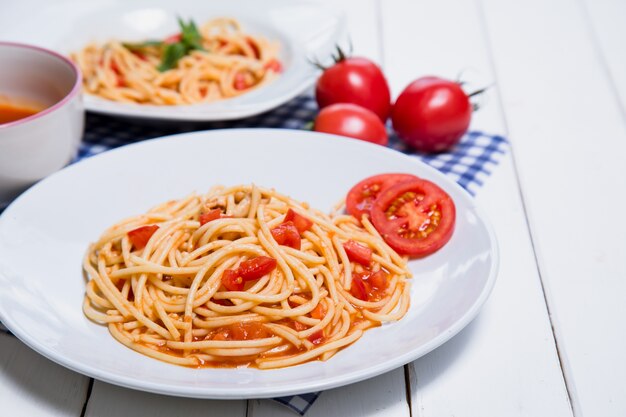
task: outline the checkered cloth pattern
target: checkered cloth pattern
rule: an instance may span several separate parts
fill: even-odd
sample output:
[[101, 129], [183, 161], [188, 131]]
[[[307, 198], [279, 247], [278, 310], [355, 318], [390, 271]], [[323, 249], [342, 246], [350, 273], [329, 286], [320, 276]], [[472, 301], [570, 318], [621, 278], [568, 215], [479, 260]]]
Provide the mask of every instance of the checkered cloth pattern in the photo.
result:
[[[222, 122], [177, 124], [173, 123], [139, 123], [135, 121], [94, 114], [87, 115], [85, 136], [75, 161], [77, 161], [120, 146], [162, 136], [194, 131], [212, 129], [254, 127], [298, 129], [306, 129], [313, 120], [318, 110], [312, 95], [308, 93], [298, 97], [270, 112], [243, 120]], [[473, 196], [508, 149], [508, 143], [503, 137], [470, 130], [451, 152], [431, 155], [419, 153], [409, 148], [393, 134], [390, 136], [389, 147], [399, 151], [416, 157], [451, 177]], [[317, 392], [276, 398], [274, 400], [290, 408], [301, 415], [305, 414], [321, 393]], [[0, 331], [9, 332], [0, 322]]]

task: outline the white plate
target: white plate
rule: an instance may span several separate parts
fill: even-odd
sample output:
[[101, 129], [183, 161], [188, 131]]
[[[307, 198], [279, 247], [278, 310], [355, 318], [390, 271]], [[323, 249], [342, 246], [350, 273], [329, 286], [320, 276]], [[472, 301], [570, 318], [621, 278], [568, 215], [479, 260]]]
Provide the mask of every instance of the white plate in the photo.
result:
[[[88, 159], [68, 167], [37, 184], [15, 201], [0, 217], [0, 318], [15, 335], [41, 354], [71, 369], [114, 384], [154, 392], [182, 396], [225, 399], [268, 397], [301, 393], [336, 387], [378, 375], [416, 359], [445, 342], [470, 322], [486, 299], [495, 281], [498, 259], [496, 240], [491, 230], [467, 193], [444, 175], [413, 158], [389, 149], [355, 140], [312, 132], [264, 129], [241, 129], [189, 133], [130, 145]], [[455, 201], [458, 219], [451, 241], [439, 251], [424, 259], [409, 262], [414, 275], [410, 310], [401, 321], [367, 331], [361, 339], [326, 362], [318, 361], [278, 370], [237, 369], [191, 369], [167, 364], [132, 351], [113, 339], [106, 328], [88, 321], [81, 311], [85, 285], [81, 269], [81, 260], [89, 242], [96, 240], [104, 229], [122, 218], [144, 212], [153, 205], [197, 191], [201, 192], [216, 184], [254, 183], [276, 189], [323, 210], [328, 210], [343, 197], [352, 185], [370, 175], [386, 172], [407, 172], [432, 180], [446, 190]]]
[[[284, 71], [277, 79], [266, 85], [238, 97], [207, 104], [172, 106], [161, 106], [120, 103], [85, 94], [85, 106], [88, 111], [121, 116], [167, 120], [208, 121], [237, 119], [258, 114], [276, 107], [293, 98], [311, 86], [319, 72], [307, 59], [328, 59], [335, 45], [345, 36], [345, 19], [343, 14], [317, 3], [297, 2], [282, 0], [249, 1], [243, 0], [213, 1], [196, 0], [191, 1], [151, 0], [120, 1], [107, 0], [95, 2], [54, 2], [25, 19], [16, 17], [12, 19], [2, 18], [2, 37], [6, 40], [20, 41], [47, 47], [65, 54], [78, 50], [91, 41], [103, 42], [112, 38], [131, 41], [162, 38], [179, 31], [175, 17], [192, 18], [199, 25], [211, 18], [225, 16], [238, 18], [246, 31], [280, 42], [280, 58], [284, 66]], [[63, 24], [50, 24], [56, 21]]]

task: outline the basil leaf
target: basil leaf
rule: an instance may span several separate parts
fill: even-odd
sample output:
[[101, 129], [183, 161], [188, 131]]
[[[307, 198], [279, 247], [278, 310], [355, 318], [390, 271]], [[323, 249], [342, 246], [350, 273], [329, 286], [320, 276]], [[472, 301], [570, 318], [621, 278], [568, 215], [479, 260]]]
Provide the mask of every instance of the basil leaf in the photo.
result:
[[[179, 42], [165, 45], [161, 62], [161, 63], [157, 69], [162, 72], [176, 67], [179, 60], [193, 50], [204, 50], [201, 43], [202, 38], [196, 25], [191, 18], [187, 24], [179, 16], [178, 21], [181, 31], [181, 37]], [[163, 46], [162, 41], [159, 45]]]
[[181, 29], [181, 40], [189, 50], [204, 50], [201, 43], [202, 39], [201, 35], [195, 23], [191, 18], [187, 24], [180, 18], [178, 18], [178, 22]]
[[158, 68], [159, 72], [163, 72], [176, 67], [179, 60], [186, 55], [187, 49], [183, 43], [180, 42], [167, 45], [163, 54], [161, 63]]

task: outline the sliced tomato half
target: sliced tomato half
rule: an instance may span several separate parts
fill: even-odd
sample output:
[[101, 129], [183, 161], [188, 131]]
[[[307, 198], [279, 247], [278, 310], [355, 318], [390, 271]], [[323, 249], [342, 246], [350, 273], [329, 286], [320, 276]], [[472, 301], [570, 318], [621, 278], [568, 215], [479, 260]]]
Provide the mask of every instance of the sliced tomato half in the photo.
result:
[[381, 174], [369, 177], [356, 184], [348, 193], [346, 200], [346, 209], [348, 213], [360, 220], [363, 214], [369, 214], [375, 199], [382, 191], [396, 184], [412, 180], [417, 179], [413, 174], [390, 173], [388, 174]]
[[422, 179], [415, 179], [411, 181], [399, 183], [382, 191], [374, 202], [371, 212], [372, 223], [387, 243], [400, 254], [418, 257], [426, 256], [436, 251], [448, 242], [453, 234], [456, 214], [454, 202], [448, 194], [432, 182]]

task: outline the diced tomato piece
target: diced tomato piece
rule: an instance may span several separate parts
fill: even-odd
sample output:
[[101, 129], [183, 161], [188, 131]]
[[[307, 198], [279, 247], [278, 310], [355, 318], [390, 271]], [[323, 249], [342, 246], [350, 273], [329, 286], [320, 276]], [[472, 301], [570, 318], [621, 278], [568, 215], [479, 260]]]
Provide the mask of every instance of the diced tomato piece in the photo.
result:
[[252, 321], [253, 322], [247, 322], [237, 323], [229, 326], [230, 333], [233, 340], [248, 340], [264, 338], [268, 337], [270, 334], [268, 331], [261, 323]]
[[387, 275], [382, 269], [371, 274], [367, 280], [370, 285], [380, 290], [385, 290], [388, 286], [388, 282]]
[[282, 66], [281, 62], [276, 59], [270, 59], [264, 66], [265, 69], [273, 72], [278, 73], [282, 72]]
[[123, 76], [122, 77], [121, 72], [119, 68], [114, 60], [110, 60], [110, 66], [111, 70], [115, 73], [116, 79], [116, 86], [121, 87], [125, 85], [125, 80]]
[[247, 43], [253, 51], [254, 57], [257, 59], [261, 58], [260, 57], [260, 53], [259, 49], [257, 45], [251, 38], [248, 38], [246, 39]]
[[379, 301], [385, 297], [385, 291], [388, 286], [388, 281], [386, 272], [382, 270], [374, 272], [369, 271], [361, 272], [353, 272], [352, 279], [353, 279], [350, 291], [353, 296], [364, 301]]
[[318, 303], [314, 309], [312, 310], [310, 314], [312, 318], [319, 319], [323, 319], [326, 314], [326, 310], [322, 304], [323, 303]]
[[138, 51], [132, 51], [132, 53], [140, 59], [144, 61], [147, 61], [147, 58], [142, 52]]
[[244, 282], [255, 280], [260, 278], [272, 272], [277, 267], [277, 261], [273, 258], [264, 256], [260, 256], [248, 260], [241, 263], [237, 272]]
[[227, 290], [232, 291], [243, 291], [245, 282], [256, 280], [272, 272], [276, 267], [277, 263], [275, 259], [264, 256], [260, 256], [255, 258], [242, 262], [237, 270], [228, 269], [223, 272], [222, 279], [222, 283]]
[[313, 225], [313, 221], [297, 213], [290, 208], [287, 212], [284, 219], [283, 223], [292, 222], [300, 234], [305, 232], [309, 230]]
[[243, 90], [247, 88], [248, 88], [248, 84], [246, 80], [245, 75], [243, 72], [238, 72], [235, 74], [234, 81], [234, 88], [237, 90]]
[[244, 279], [240, 275], [238, 271], [230, 269], [224, 271], [221, 279], [224, 287], [229, 291], [242, 291], [244, 288]]
[[203, 225], [207, 223], [220, 218], [222, 213], [221, 210], [216, 208], [216, 209], [209, 210], [208, 212], [202, 213], [199, 217], [200, 224]]
[[364, 301], [368, 301], [368, 290], [367, 285], [364, 281], [361, 274], [353, 273], [352, 276], [352, 282], [350, 292], [354, 297]]
[[182, 33], [177, 33], [172, 35], [171, 35], [164, 39], [163, 42], [165, 44], [171, 44], [179, 42], [182, 40]]
[[135, 249], [139, 250], [144, 248], [154, 233], [159, 229], [159, 225], [146, 225], [148, 226], [143, 226], [128, 232], [128, 236], [131, 242]]
[[110, 63], [110, 67], [112, 71], [119, 75], [121, 72], [119, 68], [114, 60], [111, 60]]
[[276, 227], [271, 230], [272, 235], [277, 243], [281, 245], [287, 246], [295, 249], [300, 250], [301, 246], [301, 239], [300, 234], [297, 229], [293, 222], [289, 221], [283, 223]]
[[356, 262], [366, 267], [370, 265], [372, 256], [372, 250], [366, 246], [363, 245], [353, 240], [349, 240], [343, 244], [343, 246], [349, 259], [354, 262]]
[[315, 345], [321, 344], [324, 340], [324, 335], [323, 330], [319, 330], [311, 334], [308, 338], [308, 340]]

